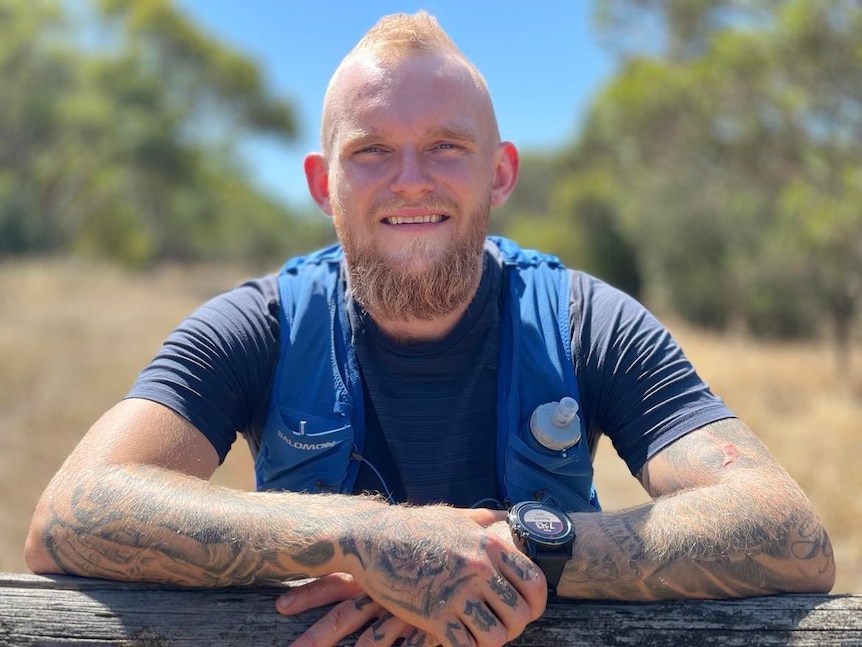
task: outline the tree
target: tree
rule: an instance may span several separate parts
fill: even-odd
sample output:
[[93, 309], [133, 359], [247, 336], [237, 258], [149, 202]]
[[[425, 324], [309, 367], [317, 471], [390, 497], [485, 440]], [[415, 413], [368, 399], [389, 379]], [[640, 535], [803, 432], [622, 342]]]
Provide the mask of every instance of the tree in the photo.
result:
[[63, 5], [0, 0], [0, 68], [8, 80], [0, 101], [0, 193], [0, 253], [48, 253], [65, 251], [110, 258], [138, 267], [165, 259], [230, 258], [254, 254], [282, 257], [310, 239], [329, 240], [332, 228], [323, 220], [312, 223], [291, 216], [286, 209], [254, 187], [238, 161], [237, 144], [251, 133], [288, 143], [296, 129], [291, 106], [271, 93], [253, 62], [205, 34], [168, 1], [98, 0], [86, 5], [81, 25], [62, 13]]
[[621, 71], [597, 99], [577, 149], [585, 163], [605, 169], [617, 181], [616, 204], [627, 238], [638, 245], [639, 260], [651, 298], [661, 298], [689, 318], [708, 325], [744, 327], [758, 334], [809, 335], [814, 329], [812, 310], [831, 322], [840, 344], [846, 344], [859, 296], [862, 223], [858, 210], [862, 110], [860, 76], [862, 68], [862, 6], [849, 0], [824, 3], [811, 0], [770, 1], [606, 0], [598, 4], [599, 23], [611, 41], [620, 36], [619, 27], [639, 20], [653, 37], [648, 46], [633, 47], [631, 38], [620, 44]]
[[0, 94], [0, 253], [19, 251], [53, 251], [64, 244], [55, 213], [43, 213], [40, 207], [40, 194], [53, 179], [54, 143], [62, 136], [61, 115], [64, 97], [74, 89], [78, 80], [77, 55], [55, 37], [67, 26], [58, 5], [50, 2], [18, 3], [13, 0], [3, 0], [0, 4], [0, 72], [3, 80], [3, 90]]

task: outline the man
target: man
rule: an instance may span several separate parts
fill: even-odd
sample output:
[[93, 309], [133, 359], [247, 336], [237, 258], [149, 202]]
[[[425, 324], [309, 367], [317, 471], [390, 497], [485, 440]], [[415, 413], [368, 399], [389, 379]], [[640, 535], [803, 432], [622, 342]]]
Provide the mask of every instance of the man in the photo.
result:
[[[182, 324], [125, 398], [95, 423], [49, 485], [34, 514], [25, 557], [33, 571], [222, 587], [306, 576], [318, 578], [277, 601], [282, 614], [338, 602], [297, 644], [330, 645], [365, 626], [364, 645], [502, 645], [542, 614], [549, 590], [563, 597], [643, 600], [734, 597], [790, 591], [829, 591], [835, 579], [831, 545], [807, 498], [747, 428], [708, 390], [670, 336], [639, 304], [599, 281], [500, 239], [486, 239], [490, 207], [504, 202], [518, 180], [518, 151], [500, 138], [486, 83], [431, 17], [423, 13], [384, 17], [343, 61], [330, 82], [323, 106], [322, 153], [307, 156], [305, 170], [311, 195], [334, 223], [341, 247], [291, 262], [279, 276], [253, 281], [215, 299]], [[592, 485], [590, 460], [600, 433], [606, 433], [654, 501], [622, 512], [600, 512]], [[255, 454], [259, 493], [244, 493], [207, 483], [239, 431], [243, 431]]]

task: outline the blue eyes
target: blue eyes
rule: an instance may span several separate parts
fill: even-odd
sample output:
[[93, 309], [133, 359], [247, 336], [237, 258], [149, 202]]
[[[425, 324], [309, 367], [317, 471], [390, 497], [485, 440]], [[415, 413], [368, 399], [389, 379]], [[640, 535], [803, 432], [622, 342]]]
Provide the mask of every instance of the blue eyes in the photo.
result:
[[[442, 151], [454, 151], [461, 150], [463, 146], [449, 142], [443, 142], [434, 145], [429, 150], [433, 151], [437, 150]], [[356, 155], [367, 154], [375, 154], [388, 152], [386, 148], [378, 146], [367, 146], [356, 151]]]

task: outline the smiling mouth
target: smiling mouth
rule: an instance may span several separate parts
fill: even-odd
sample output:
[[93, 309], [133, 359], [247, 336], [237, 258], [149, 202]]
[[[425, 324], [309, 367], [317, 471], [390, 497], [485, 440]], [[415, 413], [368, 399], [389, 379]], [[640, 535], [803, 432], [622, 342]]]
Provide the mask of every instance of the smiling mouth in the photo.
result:
[[395, 216], [384, 218], [383, 223], [391, 225], [399, 225], [422, 224], [440, 223], [449, 219], [449, 217], [441, 214], [426, 214], [428, 215], [416, 216]]

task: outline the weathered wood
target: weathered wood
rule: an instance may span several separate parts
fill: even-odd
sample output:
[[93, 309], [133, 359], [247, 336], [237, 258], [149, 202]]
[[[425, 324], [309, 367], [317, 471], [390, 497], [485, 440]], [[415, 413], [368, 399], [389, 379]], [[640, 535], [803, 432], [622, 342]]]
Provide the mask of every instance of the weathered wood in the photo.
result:
[[[218, 589], [181, 589], [159, 585], [129, 584], [74, 577], [48, 577], [0, 573], [0, 646], [58, 645], [143, 647], [288, 645], [325, 611], [320, 609], [297, 617], [281, 616], [274, 611], [274, 599], [285, 587], [265, 587]], [[803, 646], [862, 645], [862, 595], [788, 595], [729, 601], [688, 601], [661, 603], [557, 602], [550, 604], [543, 617], [529, 627], [512, 645], [523, 647], [555, 647], [636, 645], [681, 647], [786, 645]], [[352, 639], [338, 644], [352, 645]]]

